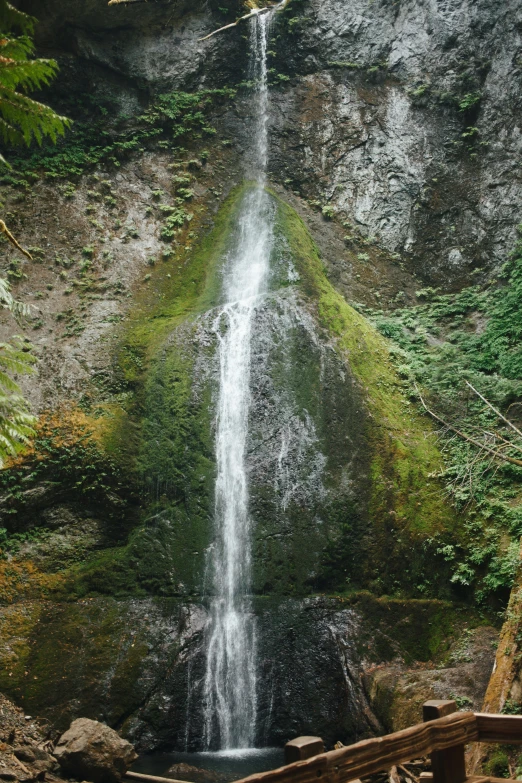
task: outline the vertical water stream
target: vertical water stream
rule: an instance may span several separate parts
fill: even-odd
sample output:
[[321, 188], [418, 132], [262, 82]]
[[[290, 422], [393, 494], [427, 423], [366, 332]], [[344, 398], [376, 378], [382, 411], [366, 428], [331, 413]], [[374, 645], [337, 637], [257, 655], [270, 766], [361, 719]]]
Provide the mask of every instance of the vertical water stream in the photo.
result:
[[256, 627], [249, 596], [251, 588], [251, 527], [246, 453], [250, 400], [251, 335], [256, 310], [268, 285], [273, 229], [269, 199], [265, 190], [268, 100], [266, 55], [269, 14], [263, 13], [251, 19], [250, 38], [250, 77], [255, 85], [254, 112], [249, 163], [253, 173], [254, 185], [247, 191], [240, 210], [237, 238], [225, 261], [223, 292], [224, 303], [213, 325], [218, 340], [219, 388], [216, 422], [216, 451], [217, 473], [215, 496], [215, 541], [210, 553], [213, 592], [207, 640], [207, 657], [204, 687], [205, 716], [205, 737], [207, 748], [226, 750], [252, 747], [255, 743], [257, 702], [256, 681]]

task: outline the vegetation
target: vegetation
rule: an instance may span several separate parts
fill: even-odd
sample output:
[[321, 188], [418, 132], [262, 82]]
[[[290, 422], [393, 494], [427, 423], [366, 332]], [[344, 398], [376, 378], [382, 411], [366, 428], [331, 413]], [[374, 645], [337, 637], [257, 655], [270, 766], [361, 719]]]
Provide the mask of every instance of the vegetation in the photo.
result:
[[[500, 275], [485, 289], [469, 287], [456, 294], [440, 295], [432, 288], [417, 292], [422, 304], [396, 311], [392, 314], [360, 308], [369, 316], [381, 334], [392, 341], [392, 354], [412, 398], [418, 399], [417, 387], [423, 388], [429, 407], [449, 426], [442, 426], [441, 434], [446, 466], [441, 473], [449, 497], [458, 511], [466, 511], [466, 536], [458, 545], [445, 539], [444, 535], [437, 539], [437, 549], [452, 567], [452, 583], [474, 590], [480, 603], [494, 595], [505, 597], [513, 582], [518, 560], [519, 539], [522, 534], [522, 467], [516, 464], [521, 455], [520, 437], [503, 415], [518, 429], [522, 410], [522, 245], [520, 241]], [[467, 440], [456, 433], [455, 429], [467, 436]], [[483, 395], [483, 400], [471, 387]]]
[[60, 143], [55, 146], [46, 146], [13, 160], [13, 164], [22, 177], [22, 182], [29, 176], [44, 176], [51, 179], [61, 178], [75, 179], [85, 171], [101, 163], [118, 168], [124, 160], [134, 153], [143, 152], [149, 147], [184, 151], [183, 144], [189, 139], [200, 139], [212, 137], [216, 131], [208, 122], [208, 113], [218, 102], [233, 98], [235, 94], [234, 90], [226, 88], [192, 93], [177, 91], [160, 95], [145, 112], [131, 122], [125, 117], [118, 117], [114, 123], [107, 122], [108, 108], [93, 101], [79, 107], [88, 115], [85, 121], [77, 121], [71, 133]]
[[71, 123], [68, 119], [59, 115], [49, 107], [29, 97], [27, 93], [49, 84], [56, 74], [58, 64], [52, 60], [31, 57], [34, 52], [34, 45], [31, 37], [36, 19], [16, 9], [6, 0], [0, 0], [0, 135], [6, 145], [29, 145], [34, 138], [40, 145], [44, 137], [49, 137], [54, 142]]
[[[442, 468], [442, 459], [429, 426], [410, 403], [405, 386], [392, 363], [386, 342], [361, 314], [355, 311], [333, 287], [328, 280], [316, 247], [301, 220], [289, 206], [278, 201], [280, 229], [292, 251], [292, 257], [301, 277], [303, 291], [315, 304], [321, 324], [332, 337], [341, 356], [348, 358], [351, 370], [363, 390], [370, 415], [365, 423], [365, 437], [370, 449], [371, 496], [368, 501], [372, 535], [364, 536], [367, 523], [351, 515], [350, 509], [345, 509], [340, 519], [341, 535], [333, 539], [325, 554], [323, 586], [339, 589], [343, 581], [346, 590], [351, 579], [378, 594], [426, 596], [449, 596], [445, 584], [448, 572], [443, 557], [436, 552], [435, 542], [443, 533], [453, 542], [460, 537], [460, 519], [445, 502], [435, 475]], [[437, 562], [437, 568], [425, 568], [429, 560]]]
[[[12, 377], [33, 372], [34, 357], [31, 353], [31, 346], [28, 341], [20, 337], [15, 337], [11, 343], [0, 342], [0, 467], [2, 467], [7, 456], [17, 454], [28, 440], [33, 433], [32, 427], [36, 418], [30, 413], [28, 404], [23, 397], [18, 383]], [[18, 315], [24, 314], [28, 310], [13, 298], [7, 281], [0, 278], [0, 307]]]
[[3, 498], [3, 514], [7, 529], [0, 528], [5, 551], [11, 548], [10, 535], [22, 533], [33, 528], [35, 512], [28, 501], [25, 493], [35, 486], [47, 482], [59, 487], [63, 498], [74, 497], [88, 506], [101, 508], [108, 522], [113, 520], [114, 535], [123, 535], [121, 530], [118, 534], [117, 527], [128, 514], [128, 501], [123, 499], [131, 497], [129, 477], [125, 477], [113, 459], [101, 448], [93, 430], [88, 427], [89, 422], [82, 414], [71, 410], [45, 414], [40, 419], [30, 446], [22, 456], [12, 461], [9, 470], [0, 471], [0, 488]]
[[[31, 59], [35, 47], [30, 37], [36, 20], [18, 10], [5, 0], [0, 0], [0, 136], [5, 144], [13, 146], [24, 144], [29, 145], [34, 138], [40, 145], [44, 137], [50, 137], [54, 142], [70, 123], [47, 106], [29, 97], [26, 92], [38, 89], [49, 83], [56, 73], [57, 65], [53, 60]], [[30, 344], [21, 338], [15, 338], [12, 343], [0, 342], [0, 467], [4, 462], [6, 456], [16, 454], [29, 438], [35, 418], [29, 413], [29, 409], [13, 376], [31, 372], [34, 359], [30, 352]], [[13, 299], [7, 280], [0, 278], [0, 306], [18, 315], [27, 314], [27, 309]], [[30, 253], [22, 249], [2, 220], [0, 229], [8, 240], [30, 258]], [[11, 262], [8, 275], [12, 279], [19, 279], [21, 275], [16, 259]], [[0, 154], [0, 159], [6, 164], [5, 158]]]

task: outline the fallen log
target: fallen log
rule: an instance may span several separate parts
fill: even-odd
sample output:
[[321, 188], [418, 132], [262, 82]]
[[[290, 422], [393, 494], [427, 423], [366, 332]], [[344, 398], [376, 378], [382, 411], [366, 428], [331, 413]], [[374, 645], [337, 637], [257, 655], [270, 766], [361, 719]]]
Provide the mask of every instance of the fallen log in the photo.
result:
[[141, 773], [139, 773], [128, 771], [124, 777], [131, 779], [136, 780], [148, 781], [148, 783], [187, 783], [187, 781], [180, 781], [175, 779]]

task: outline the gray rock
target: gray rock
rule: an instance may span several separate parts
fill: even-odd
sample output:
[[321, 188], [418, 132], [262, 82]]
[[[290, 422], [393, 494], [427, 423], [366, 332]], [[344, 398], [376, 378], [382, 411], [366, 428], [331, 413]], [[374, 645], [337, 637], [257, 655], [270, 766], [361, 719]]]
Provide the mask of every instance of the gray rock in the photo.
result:
[[72, 722], [71, 727], [61, 737], [55, 749], [55, 755], [63, 771], [81, 780], [85, 779], [97, 783], [113, 783], [120, 781], [137, 756], [133, 746], [128, 742], [120, 737], [114, 730], [102, 723], [85, 718], [81, 718]]

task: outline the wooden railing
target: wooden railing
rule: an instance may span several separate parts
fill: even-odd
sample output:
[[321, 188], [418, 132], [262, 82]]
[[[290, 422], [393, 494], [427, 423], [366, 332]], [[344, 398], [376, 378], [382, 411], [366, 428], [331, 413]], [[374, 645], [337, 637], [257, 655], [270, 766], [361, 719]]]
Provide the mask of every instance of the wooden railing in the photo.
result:
[[431, 756], [432, 773], [423, 773], [422, 779], [434, 783], [495, 783], [498, 779], [485, 776], [467, 776], [465, 765], [465, 744], [476, 742], [522, 744], [522, 716], [484, 714], [468, 712], [457, 712], [455, 701], [431, 701], [425, 703], [423, 711], [424, 723], [381, 737], [366, 740], [325, 753], [322, 739], [315, 737], [303, 737], [288, 743], [285, 749], [286, 766], [268, 772], [253, 774], [239, 783], [347, 783], [427, 755]]

